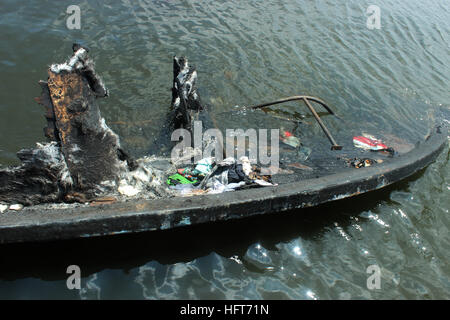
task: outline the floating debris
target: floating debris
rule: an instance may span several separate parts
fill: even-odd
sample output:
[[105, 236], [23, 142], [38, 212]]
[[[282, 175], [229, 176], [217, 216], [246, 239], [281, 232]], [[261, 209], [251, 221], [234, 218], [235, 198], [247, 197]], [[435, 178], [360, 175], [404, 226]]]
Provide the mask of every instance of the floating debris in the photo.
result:
[[212, 164], [213, 160], [210, 156], [210, 158], [205, 158], [198, 161], [196, 166], [194, 170], [195, 174], [200, 175], [200, 176], [204, 175], [204, 176], [210, 173], [212, 169]]
[[369, 167], [373, 165], [376, 161], [372, 159], [366, 158], [361, 159], [359, 158], [354, 158], [352, 159], [347, 159], [346, 161], [348, 166], [351, 166], [355, 168]]
[[211, 104], [215, 106], [223, 106], [224, 104], [224, 102], [222, 98], [220, 97], [215, 97], [217, 98], [211, 97], [210, 100]]
[[217, 163], [214, 157], [206, 158], [200, 160], [195, 164], [189, 167], [178, 169], [176, 173], [169, 176], [166, 182], [172, 190], [176, 190], [183, 195], [203, 194], [200, 190], [207, 190], [207, 193], [219, 193], [231, 191], [246, 187], [265, 186], [275, 186], [276, 184], [272, 183], [270, 175], [262, 174], [260, 166], [252, 165], [248, 157], [242, 156], [238, 161], [232, 157], [227, 158]]
[[227, 78], [229, 80], [233, 80], [235, 78], [232, 71], [228, 70], [224, 70], [224, 74], [225, 78]]
[[287, 131], [282, 128], [281, 129], [281, 135], [280, 140], [285, 144], [291, 147], [296, 148], [300, 147], [301, 143], [300, 139], [294, 136], [291, 132]]

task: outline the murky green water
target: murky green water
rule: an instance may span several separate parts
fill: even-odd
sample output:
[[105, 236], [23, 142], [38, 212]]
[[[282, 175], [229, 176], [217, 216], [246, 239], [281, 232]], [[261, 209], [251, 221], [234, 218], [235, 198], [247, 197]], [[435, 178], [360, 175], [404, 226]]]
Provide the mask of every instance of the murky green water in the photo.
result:
[[[450, 40], [450, 8], [447, 1], [376, 1], [381, 10], [381, 30], [368, 30], [366, 9], [372, 1], [154, 1], [84, 1], [78, 3], [81, 10], [81, 30], [67, 30], [66, 9], [72, 1], [1, 1], [0, 7], [0, 165], [17, 164], [16, 151], [44, 140], [42, 129], [45, 125], [42, 108], [31, 99], [41, 93], [37, 81], [46, 78], [46, 67], [53, 62], [62, 62], [71, 52], [71, 42], [78, 40], [89, 46], [97, 67], [111, 93], [110, 97], [100, 102], [103, 116], [122, 139], [122, 143], [136, 155], [143, 155], [156, 137], [170, 102], [173, 54], [186, 55], [199, 71], [198, 83], [203, 100], [217, 113], [232, 110], [233, 106], [263, 102], [290, 95], [307, 94], [321, 97], [349, 120], [373, 132], [395, 130], [413, 141], [426, 135], [438, 107], [449, 110]], [[0, 298], [82, 298], [217, 299], [425, 299], [450, 298], [450, 275], [449, 160], [448, 146], [435, 163], [406, 181], [378, 192], [312, 209], [151, 234], [45, 244], [0, 247]], [[72, 264], [80, 265], [83, 278], [81, 291], [66, 289], [66, 267]], [[370, 264], [381, 268], [381, 289], [369, 290], [366, 284]], [[343, 130], [338, 121], [329, 123], [332, 131]]]

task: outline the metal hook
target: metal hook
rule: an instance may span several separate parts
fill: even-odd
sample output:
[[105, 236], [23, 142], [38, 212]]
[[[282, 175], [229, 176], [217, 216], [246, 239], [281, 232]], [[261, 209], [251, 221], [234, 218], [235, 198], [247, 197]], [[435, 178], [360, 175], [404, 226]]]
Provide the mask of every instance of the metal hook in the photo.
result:
[[251, 106], [244, 106], [244, 108], [258, 109], [272, 105], [278, 104], [290, 101], [301, 100], [305, 103], [315, 118], [326, 135], [332, 144], [331, 149], [334, 150], [341, 150], [342, 146], [337, 144], [335, 140], [329, 131], [324, 124], [315, 110], [309, 102], [309, 100], [316, 102], [323, 106], [329, 113], [336, 116], [334, 112], [320, 99], [315, 97], [299, 95], [300, 96], [293, 96], [277, 100], [272, 102]]

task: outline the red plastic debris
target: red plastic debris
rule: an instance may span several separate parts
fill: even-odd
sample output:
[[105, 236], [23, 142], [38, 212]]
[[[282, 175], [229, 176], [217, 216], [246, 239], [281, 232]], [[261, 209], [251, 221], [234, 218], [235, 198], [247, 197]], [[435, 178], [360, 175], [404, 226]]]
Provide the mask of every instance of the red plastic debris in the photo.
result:
[[381, 150], [385, 150], [389, 148], [379, 140], [375, 139], [371, 139], [363, 136], [356, 136], [354, 137], [353, 138], [353, 142], [355, 146], [356, 147], [371, 150], [376, 150], [374, 151]]

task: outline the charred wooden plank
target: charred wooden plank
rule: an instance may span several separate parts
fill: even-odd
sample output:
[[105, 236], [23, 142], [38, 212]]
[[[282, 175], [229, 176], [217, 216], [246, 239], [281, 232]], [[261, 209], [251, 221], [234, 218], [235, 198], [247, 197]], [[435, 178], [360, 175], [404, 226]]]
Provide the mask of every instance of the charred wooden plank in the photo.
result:
[[96, 97], [90, 88], [85, 78], [80, 73], [65, 73], [57, 74], [50, 71], [48, 84], [56, 118], [56, 125], [61, 143], [61, 148], [73, 179], [75, 188], [81, 190], [89, 189], [106, 180], [114, 179], [119, 171], [120, 165], [117, 153], [120, 147], [118, 136], [107, 127], [105, 122], [95, 101]]
[[[0, 201], [28, 204], [35, 204], [43, 202], [76, 201], [93, 198], [113, 188], [116, 184], [120, 175], [135, 167], [135, 163], [120, 146], [119, 138], [107, 125], [96, 102], [96, 98], [107, 96], [108, 92], [99, 76], [95, 72], [93, 61], [87, 55], [88, 50], [80, 45], [73, 45], [74, 54], [66, 63], [54, 64], [49, 68], [47, 82], [41, 81], [42, 95], [34, 100], [45, 107], [45, 116], [47, 123], [44, 133], [52, 142], [45, 144], [39, 144], [35, 149], [26, 149], [19, 151], [18, 156], [22, 162], [21, 166], [0, 170]], [[79, 193], [83, 196], [73, 197]]]
[[23, 149], [18, 152], [18, 156], [22, 163], [20, 166], [0, 170], [0, 202], [13, 203], [20, 203], [26, 205], [31, 205], [41, 203], [60, 202], [65, 192], [71, 189], [72, 181], [62, 154], [60, 152], [58, 142], [52, 142], [45, 144], [37, 144], [37, 147], [33, 149]]

